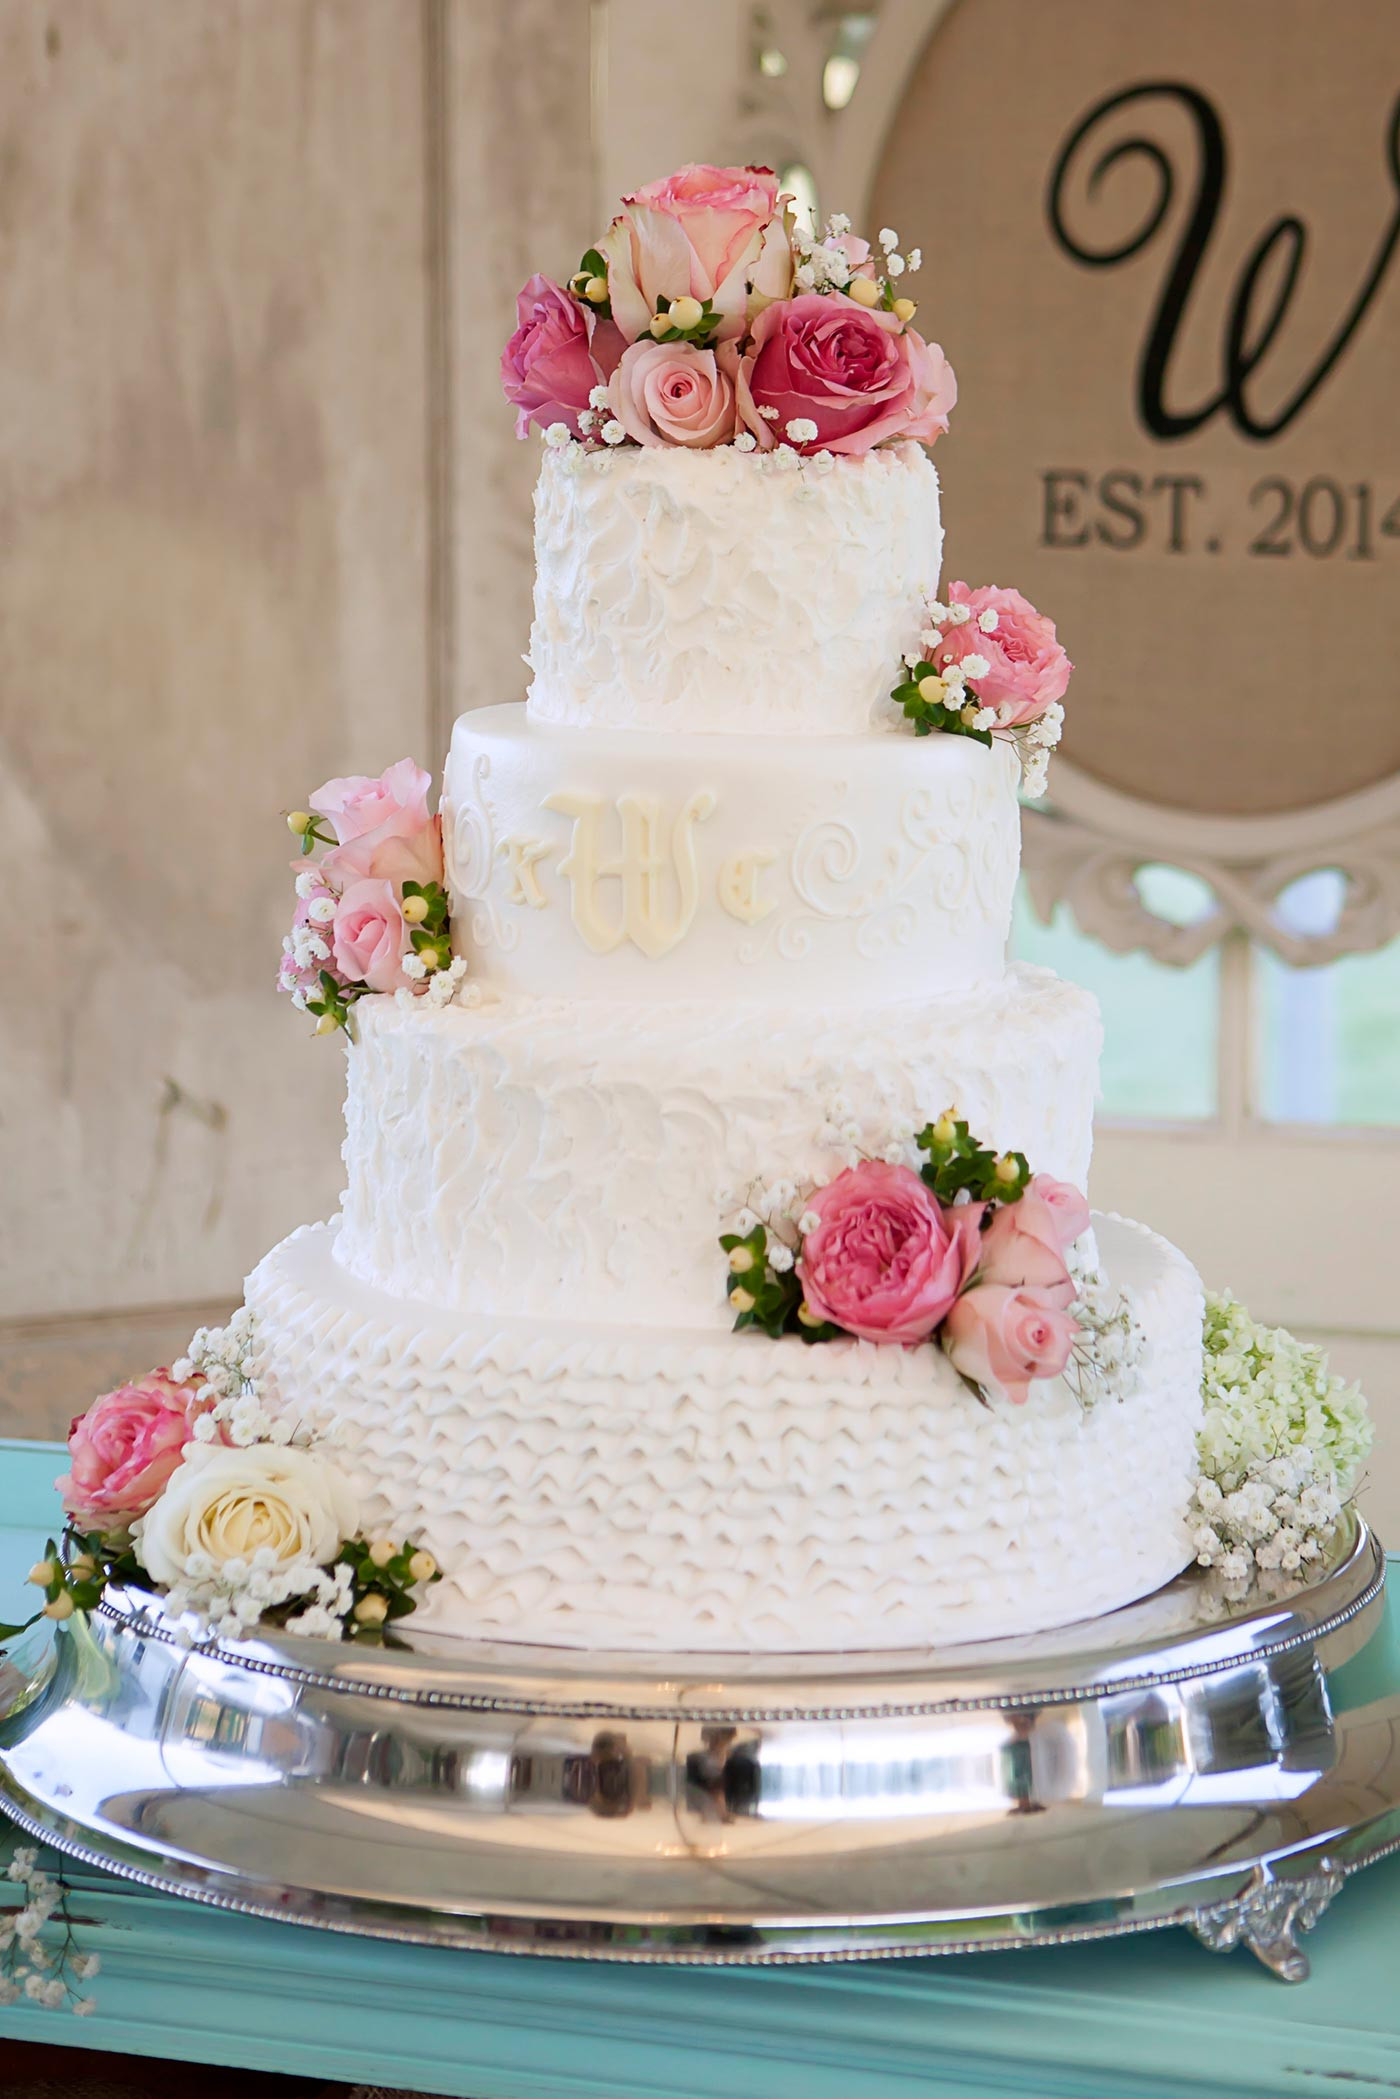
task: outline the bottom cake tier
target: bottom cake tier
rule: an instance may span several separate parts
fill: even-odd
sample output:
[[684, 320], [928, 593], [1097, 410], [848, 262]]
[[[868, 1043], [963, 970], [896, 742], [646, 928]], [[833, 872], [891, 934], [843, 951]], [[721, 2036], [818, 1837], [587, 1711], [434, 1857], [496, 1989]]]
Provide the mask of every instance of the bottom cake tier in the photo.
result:
[[445, 1569], [420, 1622], [467, 1636], [610, 1650], [792, 1653], [918, 1648], [1045, 1629], [1118, 1608], [1169, 1581], [1191, 1557], [1186, 1527], [1200, 1411], [1202, 1292], [1189, 1262], [1152, 1232], [1117, 1218], [1095, 1218], [1104, 1271], [1133, 1294], [1147, 1344], [1134, 1390], [1087, 1404], [1061, 1379], [1035, 1385], [1025, 1406], [981, 1402], [932, 1346], [908, 1350], [848, 1341], [813, 1347], [757, 1336], [476, 1321], [370, 1291], [335, 1262], [333, 1225], [304, 1228], [272, 1251], [248, 1280], [265, 1370], [283, 1408], [333, 1430], [363, 1499], [366, 1530], [413, 1534]]

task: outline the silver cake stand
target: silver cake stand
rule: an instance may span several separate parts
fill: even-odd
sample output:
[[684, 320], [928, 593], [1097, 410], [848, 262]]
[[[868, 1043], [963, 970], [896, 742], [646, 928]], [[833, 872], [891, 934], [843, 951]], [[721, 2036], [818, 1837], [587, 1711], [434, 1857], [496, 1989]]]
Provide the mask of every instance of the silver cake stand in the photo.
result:
[[0, 1671], [0, 1806], [29, 1834], [131, 1881], [228, 1909], [346, 1932], [507, 1952], [662, 1962], [752, 1964], [952, 1953], [1090, 1939], [1180, 1923], [1217, 1950], [1243, 1943], [1288, 1980], [1308, 1969], [1298, 1942], [1351, 1872], [1400, 1845], [1400, 1637], [1384, 1618], [1382, 1553], [1360, 1519], [1350, 1521], [1320, 1579], [1285, 1599], [1225, 1607], [1203, 1578], [1185, 1577], [1136, 1607], [1050, 1635], [914, 1655], [628, 1658], [460, 1642], [421, 1632], [403, 1649], [269, 1637], [214, 1651], [181, 1648], [149, 1597], [117, 1592], [90, 1621], [26, 1636]]

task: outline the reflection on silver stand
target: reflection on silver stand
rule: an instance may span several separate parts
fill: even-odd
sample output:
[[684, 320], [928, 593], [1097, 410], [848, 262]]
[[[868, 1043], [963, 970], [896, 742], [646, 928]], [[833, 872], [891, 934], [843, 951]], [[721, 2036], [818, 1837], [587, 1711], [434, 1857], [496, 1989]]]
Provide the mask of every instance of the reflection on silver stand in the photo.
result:
[[397, 1648], [264, 1637], [224, 1649], [181, 1648], [150, 1598], [115, 1592], [90, 1622], [29, 1635], [0, 1672], [0, 1806], [26, 1830], [76, 1857], [152, 1887], [235, 1910], [367, 1935], [531, 1954], [719, 1964], [905, 1956], [1067, 1942], [1181, 1923], [1219, 1951], [1243, 1943], [1287, 1980], [1308, 1972], [1299, 1942], [1352, 1871], [1400, 1844], [1400, 1669], [1382, 1607], [1383, 1555], [1362, 1522], [1350, 1520], [1321, 1576], [1283, 1600], [1226, 1605], [1194, 1574], [1113, 1616], [1039, 1637], [917, 1655], [628, 1657], [461, 1642], [423, 1632]]

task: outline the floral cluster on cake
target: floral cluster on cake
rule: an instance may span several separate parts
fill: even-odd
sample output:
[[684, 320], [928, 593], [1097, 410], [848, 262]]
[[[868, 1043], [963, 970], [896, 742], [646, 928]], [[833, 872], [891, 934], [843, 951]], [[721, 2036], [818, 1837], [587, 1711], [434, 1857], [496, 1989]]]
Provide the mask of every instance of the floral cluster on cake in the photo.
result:
[[1021, 759], [1024, 793], [1035, 799], [1045, 792], [1050, 753], [1060, 742], [1064, 719], [1063, 703], [1073, 668], [1052, 621], [1017, 590], [995, 586], [971, 587], [961, 581], [951, 584], [946, 603], [930, 602], [920, 651], [905, 658], [905, 674], [892, 693], [920, 737], [938, 731], [970, 737], [990, 745], [994, 737], [1013, 742]]
[[[28, 1578], [45, 1596], [35, 1616], [61, 1622], [97, 1606], [109, 1581], [157, 1592], [181, 1639], [238, 1638], [259, 1623], [318, 1638], [376, 1637], [415, 1609], [415, 1589], [441, 1579], [433, 1556], [407, 1540], [361, 1534], [358, 1500], [328, 1436], [277, 1407], [259, 1363], [255, 1320], [244, 1307], [224, 1327], [198, 1330], [185, 1357], [100, 1396], [69, 1427], [70, 1470], [56, 1482], [65, 1518], [60, 1538], [50, 1538]], [[0, 1641], [28, 1627], [0, 1625]]]
[[918, 250], [903, 253], [894, 230], [883, 228], [874, 244], [852, 232], [848, 217], [833, 215], [820, 235], [802, 231], [772, 169], [690, 164], [623, 199], [621, 211], [566, 285], [533, 275], [517, 296], [517, 327], [502, 353], [501, 377], [522, 437], [536, 425], [551, 443], [593, 449], [631, 445], [708, 449], [722, 445], [797, 459], [864, 455], [877, 446], [910, 440], [930, 445], [945, 431], [956, 399], [956, 379], [941, 349], [913, 327], [916, 305], [902, 287], [921, 260]]
[[468, 965], [452, 953], [440, 818], [427, 808], [432, 776], [406, 757], [377, 777], [349, 776], [330, 780], [309, 798], [309, 808], [292, 812], [286, 819], [306, 862], [320, 849], [314, 864], [295, 866], [297, 905], [291, 929], [284, 939], [278, 982], [297, 1008], [315, 1016], [317, 1034], [349, 1028], [351, 1007], [364, 995], [394, 993], [443, 1006], [460, 994]]
[[1085, 1255], [1090, 1216], [1086, 1198], [1070, 1184], [1033, 1172], [1019, 1151], [996, 1153], [973, 1136], [967, 1123], [948, 1110], [906, 1144], [894, 1141], [881, 1158], [858, 1158], [821, 1186], [778, 1185], [761, 1193], [719, 1241], [727, 1256], [736, 1331], [755, 1327], [774, 1339], [791, 1334], [815, 1344], [848, 1337], [881, 1345], [937, 1345], [978, 1398], [1026, 1405], [1034, 1383], [1070, 1374], [1087, 1397], [1091, 1386], [1130, 1390], [1142, 1352], [1142, 1331], [1127, 1293], [1111, 1291]]

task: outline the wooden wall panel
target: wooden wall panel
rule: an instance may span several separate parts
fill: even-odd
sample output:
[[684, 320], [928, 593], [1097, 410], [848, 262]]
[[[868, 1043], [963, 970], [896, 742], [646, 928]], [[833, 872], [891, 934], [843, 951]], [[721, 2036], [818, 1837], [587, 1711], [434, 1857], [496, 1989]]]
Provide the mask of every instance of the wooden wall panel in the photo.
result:
[[0, 1317], [226, 1297], [264, 1246], [297, 1222], [332, 1207], [337, 1187], [341, 1055], [316, 1043], [271, 987], [289, 891], [280, 813], [329, 773], [429, 752], [422, 9], [396, 0], [68, 0], [0, 11], [0, 884]]

